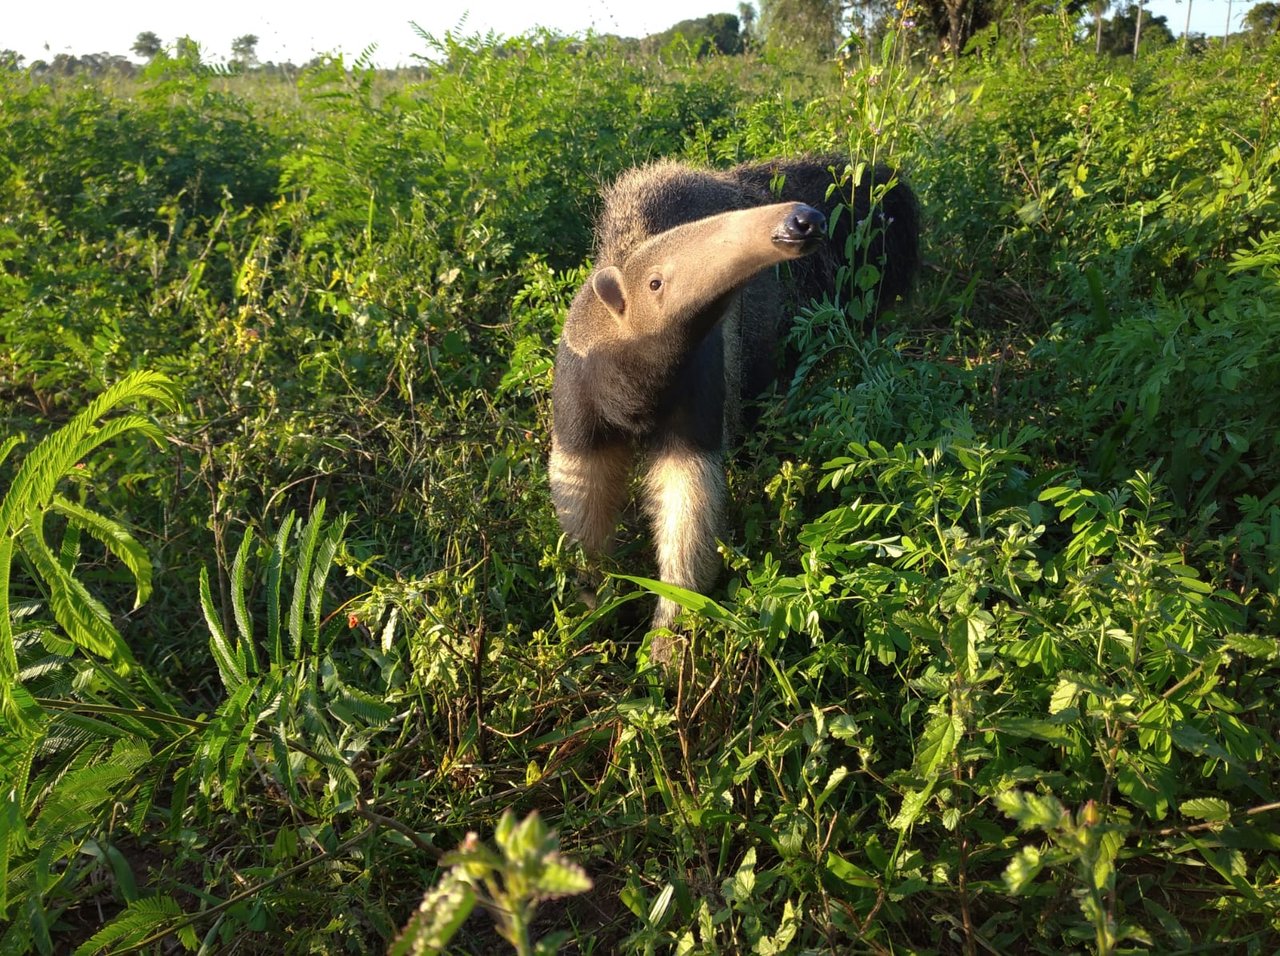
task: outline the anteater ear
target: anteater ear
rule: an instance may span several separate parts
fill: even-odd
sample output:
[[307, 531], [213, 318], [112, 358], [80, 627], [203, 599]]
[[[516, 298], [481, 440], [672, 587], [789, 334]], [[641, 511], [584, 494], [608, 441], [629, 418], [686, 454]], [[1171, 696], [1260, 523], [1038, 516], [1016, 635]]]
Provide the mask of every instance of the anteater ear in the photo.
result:
[[623, 290], [621, 270], [614, 266], [610, 266], [596, 272], [592, 279], [592, 287], [597, 296], [616, 317], [621, 318], [625, 315], [626, 302]]

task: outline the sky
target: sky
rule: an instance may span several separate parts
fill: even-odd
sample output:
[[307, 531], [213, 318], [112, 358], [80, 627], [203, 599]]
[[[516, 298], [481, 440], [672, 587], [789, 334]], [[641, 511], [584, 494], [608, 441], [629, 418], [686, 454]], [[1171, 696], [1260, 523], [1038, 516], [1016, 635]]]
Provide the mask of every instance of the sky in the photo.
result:
[[[209, 61], [228, 58], [233, 38], [246, 34], [258, 35], [257, 55], [261, 61], [304, 63], [319, 53], [343, 52], [351, 59], [370, 44], [378, 44], [373, 61], [381, 66], [408, 65], [428, 49], [409, 24], [414, 22], [436, 36], [450, 29], [466, 34], [493, 32], [514, 36], [540, 25], [565, 33], [597, 32], [639, 37], [664, 30], [679, 21], [718, 12], [737, 12], [738, 0], [430, 0], [373, 0], [353, 5], [295, 0], [223, 0], [211, 3], [184, 3], [171, 0], [125, 0], [116, 4], [95, 0], [55, 0], [46, 3], [11, 0], [0, 24], [0, 49], [14, 49], [30, 62], [62, 54], [108, 53], [128, 56], [138, 33], [151, 30], [168, 45], [183, 34], [198, 40]], [[1188, 2], [1192, 3], [1191, 31], [1220, 36], [1227, 22], [1228, 0], [1148, 0], [1153, 14], [1166, 16], [1171, 30], [1179, 36], [1185, 23]], [[1231, 10], [1232, 29], [1239, 29], [1242, 16], [1255, 0], [1233, 0]]]

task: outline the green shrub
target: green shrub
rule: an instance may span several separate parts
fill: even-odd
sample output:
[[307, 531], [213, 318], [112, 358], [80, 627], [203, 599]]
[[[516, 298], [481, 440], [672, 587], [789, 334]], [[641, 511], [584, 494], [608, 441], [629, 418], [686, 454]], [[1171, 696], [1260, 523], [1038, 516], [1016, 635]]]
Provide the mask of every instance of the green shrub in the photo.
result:
[[[218, 75], [187, 58], [98, 84], [0, 76], [0, 406], [15, 440], [0, 435], [0, 950], [93, 953], [164, 945], [365, 951], [442, 939], [459, 952], [493, 953], [498, 935], [597, 952], [967, 951], [1274, 950], [1280, 937], [1275, 830], [1280, 493], [1276, 491], [1277, 224], [1274, 50], [1159, 51], [1132, 63], [1096, 60], [1056, 15], [983, 40], [958, 64], [929, 63], [897, 34], [830, 64], [640, 52], [604, 38], [424, 38], [425, 64], [399, 75], [328, 60], [300, 77]], [[594, 610], [576, 603], [577, 556], [560, 538], [543, 477], [553, 354], [561, 317], [590, 270], [590, 227], [600, 185], [628, 166], [662, 155], [719, 165], [808, 149], [894, 163], [924, 198], [927, 261], [919, 292], [864, 336], [866, 274], [848, 270], [837, 301], [806, 306], [788, 329], [788, 366], [730, 467], [732, 510], [722, 585], [699, 596], [653, 581], [639, 515], [627, 514], [613, 575]], [[648, 667], [644, 619], [655, 590], [685, 605], [690, 654], [672, 687]], [[500, 914], [499, 928], [465, 914], [476, 901]], [[494, 829], [500, 857], [465, 836]]]

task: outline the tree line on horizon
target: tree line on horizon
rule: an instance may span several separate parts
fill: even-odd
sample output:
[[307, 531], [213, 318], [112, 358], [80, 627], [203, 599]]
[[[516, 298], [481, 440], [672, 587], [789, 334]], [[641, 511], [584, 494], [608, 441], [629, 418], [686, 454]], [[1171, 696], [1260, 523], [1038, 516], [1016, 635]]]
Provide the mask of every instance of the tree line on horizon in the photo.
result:
[[[1097, 54], [1130, 55], [1179, 42], [1166, 17], [1153, 14], [1140, 3], [1105, 0], [775, 0], [760, 0], [759, 12], [752, 3], [739, 2], [737, 14], [725, 12], [680, 21], [663, 31], [641, 38], [613, 37], [621, 44], [643, 54], [654, 54], [674, 44], [683, 44], [696, 56], [775, 52], [830, 58], [850, 44], [877, 42], [890, 28], [907, 32], [915, 48], [961, 56], [970, 50], [973, 39], [984, 31], [1023, 30], [1031, 18], [1057, 12], [1087, 20]], [[76, 55], [61, 53], [49, 61], [37, 60], [26, 66], [24, 56], [12, 50], [0, 50], [0, 70], [28, 70], [35, 76], [80, 74], [132, 76], [140, 67], [126, 56], [104, 52]], [[233, 39], [226, 70], [291, 75], [328, 58], [320, 54], [302, 65], [259, 61], [257, 34], [245, 34]], [[184, 35], [168, 45], [152, 30], [139, 32], [130, 52], [148, 63], [164, 57], [203, 64], [204, 54], [198, 42]], [[1260, 46], [1280, 35], [1280, 1], [1263, 0], [1245, 13], [1240, 31], [1222, 36], [1223, 43], [1235, 38]], [[1190, 50], [1202, 49], [1210, 39], [1199, 33], [1182, 36]]]

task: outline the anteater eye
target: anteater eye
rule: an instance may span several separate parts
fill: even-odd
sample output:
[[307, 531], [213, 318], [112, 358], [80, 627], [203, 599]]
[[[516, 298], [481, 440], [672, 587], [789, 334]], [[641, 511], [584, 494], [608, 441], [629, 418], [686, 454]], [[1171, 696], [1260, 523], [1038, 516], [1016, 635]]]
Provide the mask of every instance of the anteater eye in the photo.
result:
[[656, 292], [663, 286], [662, 279], [654, 277], [649, 282], [649, 286], [650, 290]]

